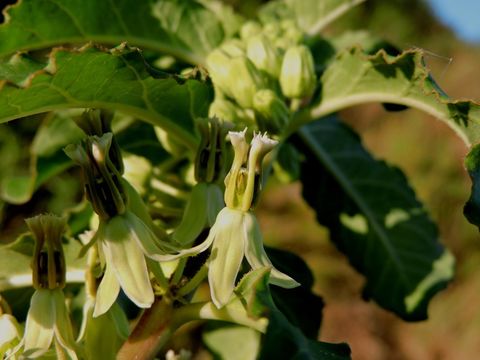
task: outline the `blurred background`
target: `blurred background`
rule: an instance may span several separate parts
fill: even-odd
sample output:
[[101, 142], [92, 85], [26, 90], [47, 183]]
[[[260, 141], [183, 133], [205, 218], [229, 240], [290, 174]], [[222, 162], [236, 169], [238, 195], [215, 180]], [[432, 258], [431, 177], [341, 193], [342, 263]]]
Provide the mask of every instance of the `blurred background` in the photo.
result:
[[[463, 165], [463, 160], [468, 150], [460, 139], [443, 123], [416, 110], [388, 113], [379, 103], [347, 109], [340, 114], [343, 120], [361, 134], [365, 145], [375, 156], [401, 168], [409, 178], [411, 184], [439, 227], [442, 242], [453, 252], [457, 260], [457, 273], [455, 281], [445, 290], [434, 298], [429, 309], [430, 320], [418, 323], [406, 323], [376, 305], [361, 299], [361, 291], [364, 281], [350, 266], [344, 256], [338, 252], [328, 239], [328, 230], [316, 225], [313, 213], [301, 199], [300, 184], [285, 185], [271, 184], [260, 202], [259, 217], [267, 243], [295, 252], [305, 259], [315, 275], [315, 292], [324, 298], [325, 304], [320, 340], [350, 343], [354, 360], [413, 359], [432, 360], [448, 359], [456, 360], [477, 359], [480, 355], [480, 242], [478, 231], [464, 219], [462, 212], [463, 205], [468, 198], [471, 185]], [[440, 86], [453, 98], [467, 98], [480, 102], [480, 2], [476, 0], [367, 0], [329, 28], [327, 32], [336, 34], [348, 29], [365, 29], [384, 38], [401, 49], [416, 48], [423, 49], [426, 63]], [[1, 241], [14, 238], [14, 234], [24, 230], [23, 217], [33, 214], [48, 200], [49, 210], [54, 212], [78, 201], [71, 190], [71, 186], [78, 186], [74, 175], [66, 173], [40, 189], [30, 202], [21, 206], [8, 206], [0, 203]], [[2, 175], [7, 174], [9, 168], [28, 167], [29, 154], [22, 150], [28, 146], [39, 123], [30, 119], [0, 126], [0, 155], [2, 159]], [[227, 0], [245, 15], [253, 16], [261, 0]], [[0, 0], [0, 5], [4, 5], [15, 0]]]
[[[365, 145], [375, 156], [401, 168], [405, 172], [417, 194], [439, 226], [441, 240], [454, 254], [457, 260], [456, 278], [448, 288], [434, 297], [429, 309], [429, 320], [417, 323], [406, 323], [373, 303], [363, 301], [360, 294], [365, 280], [352, 269], [345, 258], [328, 240], [328, 230], [315, 224], [313, 213], [301, 199], [301, 190], [298, 184], [289, 185], [288, 197], [284, 188], [272, 186], [260, 203], [262, 211], [260, 217], [267, 241], [299, 254], [305, 259], [314, 273], [316, 281], [315, 290], [325, 301], [320, 339], [324, 341], [349, 343], [355, 360], [411, 359], [432, 360], [463, 360], [478, 359], [480, 354], [480, 238], [477, 229], [466, 221], [462, 214], [463, 205], [468, 198], [471, 184], [462, 162], [468, 150], [461, 140], [443, 123], [417, 110], [388, 113], [379, 103], [347, 109], [340, 114], [343, 120], [361, 134]], [[368, 0], [335, 23], [328, 31], [335, 34], [347, 29], [366, 29], [386, 39], [401, 49], [416, 47], [424, 50], [426, 64], [439, 84], [451, 98], [467, 98], [480, 102], [480, 2], [476, 0], [390, 0]], [[248, 12], [254, 11], [255, 2], [232, 1]]]

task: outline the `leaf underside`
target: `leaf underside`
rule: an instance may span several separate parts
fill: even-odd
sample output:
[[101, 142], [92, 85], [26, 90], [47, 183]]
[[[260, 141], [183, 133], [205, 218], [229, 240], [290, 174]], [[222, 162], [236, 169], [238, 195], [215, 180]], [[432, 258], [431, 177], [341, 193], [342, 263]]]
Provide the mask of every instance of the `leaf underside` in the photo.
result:
[[415, 196], [401, 171], [373, 158], [363, 147], [357, 135], [334, 117], [322, 119], [303, 127], [293, 142], [305, 154], [305, 160], [302, 164], [301, 178], [303, 185], [303, 196], [316, 213], [318, 221], [329, 228], [331, 239], [346, 256], [355, 268], [367, 278], [363, 296], [373, 299], [380, 305], [407, 320], [421, 320], [427, 318], [427, 305], [433, 295], [446, 286], [453, 275], [453, 256], [438, 242], [438, 231]]
[[195, 1], [183, 1], [151, 0], [143, 1], [129, 0], [107, 1], [85, 0], [51, 0], [47, 1], [29, 0], [21, 0], [15, 5], [6, 9], [6, 22], [0, 25], [0, 56], [20, 51], [41, 49], [64, 44], [76, 44], [91, 41], [104, 44], [117, 45], [126, 41], [133, 45], [172, 55], [193, 64], [201, 64], [208, 53], [222, 41], [227, 31], [216, 14]]
[[[52, 51], [46, 64], [39, 70], [32, 73], [23, 72], [22, 76], [8, 77], [0, 83], [0, 123], [33, 114], [66, 108], [105, 108], [116, 110], [164, 128], [192, 149], [196, 148], [196, 137], [192, 120], [198, 116], [205, 116], [212, 95], [210, 87], [200, 81], [188, 80], [180, 82], [175, 78], [167, 75], [161, 77], [147, 65], [138, 49], [122, 46], [109, 50], [105, 50], [92, 46], [86, 46], [80, 49], [69, 49], [57, 48]], [[0, 70], [11, 66], [12, 59], [4, 59], [0, 64]], [[21, 59], [15, 56], [14, 62], [21, 62], [28, 56], [24, 55]]]
[[423, 54], [421, 50], [408, 50], [397, 56], [392, 56], [381, 50], [373, 55], [367, 55], [359, 48], [355, 47], [340, 52], [335, 59], [331, 61], [320, 79], [320, 88], [310, 107], [298, 114], [292, 126], [292, 130], [296, 130], [301, 125], [350, 106], [372, 102], [379, 102], [404, 105], [424, 111], [447, 123], [467, 144], [474, 144], [480, 142], [480, 106], [470, 101], [451, 101], [432, 79], [427, 68], [423, 62]]

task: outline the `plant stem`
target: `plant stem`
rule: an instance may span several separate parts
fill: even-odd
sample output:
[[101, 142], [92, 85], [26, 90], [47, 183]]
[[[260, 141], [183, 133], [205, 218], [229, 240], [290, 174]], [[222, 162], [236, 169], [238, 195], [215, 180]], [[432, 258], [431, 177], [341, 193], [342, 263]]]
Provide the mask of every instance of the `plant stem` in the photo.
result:
[[145, 310], [138, 322], [132, 333], [123, 345], [117, 355], [117, 360], [145, 360], [154, 359], [157, 354], [168, 341], [178, 326], [172, 326], [173, 303], [168, 297], [157, 298], [151, 308]]
[[188, 294], [197, 288], [202, 281], [204, 280], [207, 275], [208, 271], [208, 267], [204, 264], [196, 274], [182, 287], [178, 290], [177, 295], [180, 296], [184, 296]]

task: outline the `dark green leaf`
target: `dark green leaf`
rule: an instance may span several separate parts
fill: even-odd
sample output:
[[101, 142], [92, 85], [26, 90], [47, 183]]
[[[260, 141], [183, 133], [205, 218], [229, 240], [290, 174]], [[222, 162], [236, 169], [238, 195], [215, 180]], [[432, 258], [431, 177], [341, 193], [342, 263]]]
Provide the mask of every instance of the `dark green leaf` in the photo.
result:
[[306, 157], [302, 167], [303, 196], [315, 210], [318, 221], [329, 228], [331, 238], [341, 251], [345, 253], [352, 265], [366, 277], [364, 295], [375, 300], [381, 306], [394, 312], [406, 320], [419, 320], [427, 318], [427, 306], [433, 295], [446, 286], [453, 275], [454, 257], [439, 243], [437, 229], [416, 197], [400, 170], [375, 159], [364, 149], [358, 136], [349, 128], [333, 118], [325, 118], [301, 128], [295, 143]]
[[292, 289], [285, 289], [275, 286], [270, 287], [271, 294], [274, 302], [278, 308], [286, 317], [291, 324], [297, 327], [308, 337], [312, 339], [317, 339], [321, 322], [323, 303], [322, 299], [311, 291], [314, 281], [313, 275], [304, 261], [299, 257], [292, 253], [272, 248], [266, 248], [269, 257], [276, 268], [292, 277], [302, 285]]
[[467, 156], [465, 160], [465, 165], [470, 177], [472, 181], [472, 186], [471, 195], [468, 201], [465, 205], [464, 210], [464, 214], [468, 221], [473, 224], [480, 228], [480, 183], [479, 185], [480, 177], [480, 145], [475, 145], [471, 150]]
[[[256, 318], [260, 315], [267, 315], [269, 322], [263, 341], [259, 360], [276, 359], [309, 359], [343, 360], [350, 359], [350, 348], [345, 344], [330, 344], [309, 339], [298, 326], [290, 322], [289, 318], [282, 313], [272, 297], [268, 284], [269, 268], [251, 271], [243, 277], [236, 289], [237, 299], [233, 300], [232, 304], [240, 300], [250, 315]], [[277, 254], [280, 261], [288, 259], [289, 264], [284, 269], [298, 269], [298, 275], [308, 283], [311, 275], [305, 265], [296, 257], [288, 253], [282, 252]], [[282, 307], [291, 305], [282, 302]]]

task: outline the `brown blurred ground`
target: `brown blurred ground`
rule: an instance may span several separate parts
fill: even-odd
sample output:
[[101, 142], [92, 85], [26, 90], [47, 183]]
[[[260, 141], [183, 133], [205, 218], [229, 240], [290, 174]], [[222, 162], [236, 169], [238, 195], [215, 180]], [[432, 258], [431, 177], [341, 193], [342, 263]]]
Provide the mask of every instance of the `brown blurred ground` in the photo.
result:
[[[299, 184], [289, 185], [287, 190], [272, 187], [262, 200], [260, 215], [261, 223], [267, 240], [302, 256], [313, 270], [316, 280], [315, 292], [324, 298], [326, 303], [320, 339], [324, 341], [350, 343], [354, 360], [412, 359], [417, 360], [467, 360], [480, 358], [480, 257], [480, 240], [477, 230], [463, 218], [462, 208], [469, 195], [470, 181], [463, 166], [463, 159], [468, 150], [461, 140], [443, 123], [416, 110], [409, 110], [397, 113], [386, 113], [378, 103], [349, 109], [341, 114], [344, 120], [361, 134], [366, 147], [378, 157], [400, 167], [407, 175], [418, 196], [439, 226], [442, 241], [457, 257], [457, 274], [453, 283], [433, 299], [429, 311], [429, 320], [418, 323], [407, 323], [380, 308], [373, 302], [364, 302], [360, 297], [364, 279], [352, 269], [343, 255], [338, 252], [328, 240], [328, 231], [315, 224], [313, 212], [301, 200]], [[441, 54], [426, 57], [434, 75], [452, 98], [468, 98], [480, 101], [480, 73], [479, 68], [480, 52], [460, 44], [451, 44], [439, 50]], [[444, 57], [453, 59], [449, 66]]]

